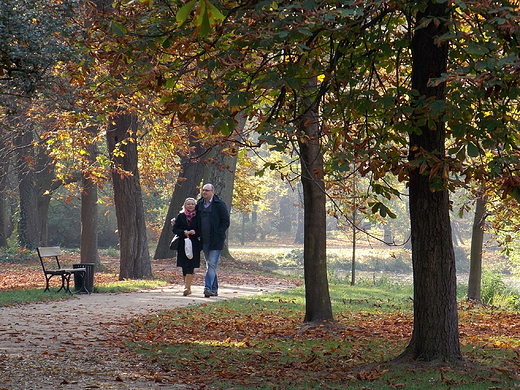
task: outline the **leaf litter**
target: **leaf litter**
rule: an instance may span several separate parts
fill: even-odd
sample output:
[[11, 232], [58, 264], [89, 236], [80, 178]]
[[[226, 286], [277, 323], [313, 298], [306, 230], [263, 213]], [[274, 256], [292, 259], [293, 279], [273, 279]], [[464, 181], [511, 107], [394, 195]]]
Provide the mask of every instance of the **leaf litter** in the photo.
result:
[[[411, 313], [350, 312], [333, 323], [318, 326], [303, 324], [301, 314], [283, 310], [255, 315], [239, 315], [231, 311], [212, 316], [198, 316], [186, 307], [156, 312], [147, 305], [142, 311], [128, 311], [115, 317], [86, 311], [80, 317], [72, 317], [59, 309], [62, 302], [20, 306], [30, 308], [31, 312], [22, 312], [21, 322], [26, 315], [37, 319], [33, 329], [26, 329], [14, 321], [0, 325], [1, 346], [8, 344], [17, 348], [0, 350], [0, 389], [109, 389], [206, 389], [208, 383], [219, 382], [280, 387], [280, 382], [296, 387], [309, 380], [343, 383], [379, 380], [387, 371], [384, 362], [390, 355], [400, 353], [412, 335], [413, 321]], [[520, 382], [520, 315], [495, 308], [475, 307], [469, 303], [461, 303], [459, 326], [462, 346], [472, 346], [471, 359], [492, 362], [494, 352], [513, 351], [514, 355], [502, 367], [492, 367], [492, 373], [484, 378], [475, 375], [475, 380], [501, 381], [500, 375], [506, 375]], [[38, 263], [30, 265], [5, 264], [0, 272], [0, 290], [28, 288], [42, 288], [44, 282]], [[220, 276], [227, 285], [238, 286], [254, 283], [260, 286], [280, 285], [280, 289], [291, 286], [284, 280], [222, 269]], [[182, 277], [171, 261], [154, 261], [154, 274], [165, 277], [180, 295], [182, 288]], [[108, 265], [103, 272], [96, 272], [96, 283], [117, 281], [117, 271], [113, 259], [103, 259]], [[134, 351], [136, 345], [155, 352], [150, 359]], [[212, 347], [204, 352], [193, 352], [193, 345], [205, 344]], [[442, 382], [450, 386], [457, 385], [443, 373]], [[202, 285], [203, 273], [201, 269], [193, 284]], [[390, 388], [405, 388], [405, 383], [389, 383]], [[55, 334], [51, 336], [39, 334], [42, 327]], [[38, 341], [48, 341], [48, 348], [39, 348]], [[292, 348], [288, 353], [283, 345], [292, 342]], [[292, 303], [281, 298], [279, 302], [281, 306]], [[471, 371], [471, 364], [457, 369]], [[129, 339], [135, 345], [130, 349], [126, 343]], [[24, 310], [18, 306], [10, 310]]]

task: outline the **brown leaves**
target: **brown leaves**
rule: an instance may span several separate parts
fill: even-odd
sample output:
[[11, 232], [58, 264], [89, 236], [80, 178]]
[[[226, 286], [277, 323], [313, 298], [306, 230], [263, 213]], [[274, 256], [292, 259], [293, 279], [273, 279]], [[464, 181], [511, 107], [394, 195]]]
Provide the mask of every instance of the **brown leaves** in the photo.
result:
[[358, 380], [373, 381], [380, 379], [382, 375], [383, 375], [389, 371], [386, 369], [382, 370], [379, 366], [374, 369], [369, 371], [359, 371], [356, 376]]
[[[304, 384], [322, 380], [345, 383], [356, 381], [382, 383], [389, 368], [378, 364], [396, 357], [410, 340], [413, 328], [413, 313], [380, 312], [377, 306], [370, 312], [344, 312], [335, 322], [320, 324], [302, 324], [302, 316], [291, 308], [296, 303], [286, 299], [277, 299], [278, 311], [255, 300], [249, 303], [252, 307], [236, 311], [232, 305], [224, 305], [213, 308], [209, 305], [199, 312], [197, 308], [184, 308], [174, 313], [166, 313], [154, 318], [143, 318], [133, 324], [131, 330], [132, 340], [140, 345], [147, 344], [153, 339], [153, 345], [161, 345], [161, 350], [170, 352], [161, 353], [161, 363], [181, 381], [193, 383], [194, 377], [185, 374], [186, 367], [197, 366], [197, 376], [205, 378], [206, 383], [220, 380], [239, 385], [254, 386], [256, 378], [261, 378], [268, 383], [297, 387]], [[514, 375], [511, 367], [517, 367], [520, 354], [520, 346], [517, 341], [520, 335], [520, 314], [503, 312], [499, 313], [462, 305], [460, 309], [461, 342], [488, 350], [516, 351], [516, 360], [499, 369], [504, 373]], [[388, 384], [389, 388], [399, 389], [406, 387], [404, 381], [394, 377]], [[458, 380], [441, 372], [441, 381], [448, 386], [457, 385]], [[182, 360], [176, 359], [174, 365], [170, 359], [179, 354], [183, 356]]]

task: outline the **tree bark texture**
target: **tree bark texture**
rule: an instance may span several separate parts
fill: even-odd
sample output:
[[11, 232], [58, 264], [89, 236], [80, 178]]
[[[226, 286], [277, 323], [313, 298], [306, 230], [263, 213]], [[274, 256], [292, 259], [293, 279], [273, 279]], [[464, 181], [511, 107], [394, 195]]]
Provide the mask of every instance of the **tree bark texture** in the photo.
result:
[[83, 176], [82, 181], [81, 206], [81, 223], [80, 252], [80, 263], [92, 263], [99, 267], [101, 264], [98, 252], [98, 235], [97, 230], [98, 212], [97, 201], [98, 199], [97, 186], [90, 178]]
[[[302, 205], [298, 205], [297, 210], [297, 224], [295, 238], [294, 243], [297, 244], [303, 244], [304, 242], [304, 230], [303, 223], [304, 219], [303, 214], [303, 209]], [[300, 183], [296, 188], [297, 188], [298, 198], [301, 199], [302, 197], [302, 188]], [[303, 203], [301, 200], [298, 202]]]
[[33, 249], [40, 245], [38, 230], [38, 209], [34, 176], [34, 172], [29, 163], [33, 159], [32, 134], [32, 130], [23, 130], [15, 139], [15, 145], [18, 149], [17, 162], [19, 197], [20, 195], [20, 214], [18, 222], [18, 237], [19, 243], [22, 248]]
[[6, 157], [2, 156], [0, 158], [0, 247], [7, 247], [7, 240], [10, 236], [9, 221], [7, 209], [8, 202], [7, 201], [7, 197], [8, 177], [7, 173], [9, 168], [9, 161]]
[[[232, 204], [236, 167], [238, 159], [238, 153], [224, 153], [224, 149], [235, 148], [233, 142], [215, 146], [210, 151], [205, 159], [205, 170], [202, 184], [211, 183], [215, 189], [215, 193], [226, 205], [231, 215], [232, 211]], [[235, 131], [239, 133], [243, 131], [246, 124], [246, 117], [240, 112], [236, 117], [238, 123]], [[227, 258], [232, 258], [228, 247], [229, 234], [227, 234], [225, 245], [222, 252], [222, 257]]]
[[202, 185], [203, 184], [210, 183], [214, 185], [216, 195], [225, 202], [229, 210], [231, 211], [233, 191], [234, 187], [234, 178], [237, 161], [237, 155], [230, 156], [221, 152], [227, 146], [215, 146], [209, 155], [211, 162], [205, 164], [205, 171]]
[[[114, 166], [112, 170], [112, 176], [120, 249], [120, 269], [119, 280], [151, 278], [152, 274], [150, 257], [148, 247], [144, 209], [137, 165], [138, 161], [137, 141], [134, 137], [137, 127], [136, 116], [128, 113], [121, 113], [116, 115], [110, 120], [106, 135], [109, 153]], [[124, 155], [113, 153], [118, 147]], [[122, 174], [119, 169], [131, 174]]]
[[[303, 103], [306, 110], [299, 124], [299, 143], [304, 205], [304, 272], [306, 307], [304, 322], [316, 322], [332, 321], [333, 317], [328, 284], [326, 250], [326, 202], [324, 180], [324, 167], [317, 107], [313, 105], [311, 99], [305, 98]], [[311, 89], [316, 88], [316, 78], [307, 85]]]
[[470, 300], [481, 301], [481, 289], [482, 267], [482, 254], [484, 239], [484, 227], [486, 216], [486, 206], [487, 200], [484, 194], [477, 199], [473, 225], [472, 230], [472, 237], [470, 255], [470, 267], [468, 285], [468, 299]]
[[[48, 241], [49, 237], [48, 230], [48, 218], [52, 191], [62, 186], [60, 182], [52, 182], [55, 178], [55, 170], [51, 159], [44, 148], [39, 148], [36, 161], [35, 176], [35, 195], [37, 199], [37, 218], [38, 242], [40, 246], [45, 246], [49, 245]], [[58, 245], [59, 243], [52, 243]]]
[[[461, 359], [456, 294], [456, 273], [449, 212], [449, 195], [447, 190], [432, 190], [429, 172], [422, 173], [416, 168], [410, 171], [409, 193], [413, 273], [414, 281], [414, 327], [410, 343], [398, 359], [430, 361], [439, 359], [444, 360], [454, 360]], [[440, 100], [445, 99], [444, 84], [434, 85], [429, 84], [431, 78], [439, 77], [446, 71], [448, 52], [447, 43], [437, 44], [434, 39], [447, 31], [447, 19], [449, 15], [446, 3], [435, 3], [429, 2], [424, 12], [418, 12], [416, 30], [412, 40], [413, 67], [412, 72], [412, 88], [420, 93], [419, 99]], [[410, 145], [409, 160], [414, 161], [419, 154], [444, 159], [445, 153], [445, 128], [441, 118], [428, 117], [427, 125], [417, 126], [416, 131], [410, 134]], [[417, 102], [416, 107], [416, 117], [422, 120], [429, 110], [422, 110]], [[435, 17], [440, 23], [432, 21], [425, 27], [419, 27], [425, 18]], [[444, 180], [438, 176], [435, 180]]]
[[194, 137], [190, 137], [190, 151], [188, 155], [181, 156], [181, 171], [176, 182], [168, 210], [154, 255], [154, 259], [163, 259], [174, 258], [177, 252], [170, 250], [169, 245], [173, 236], [171, 219], [177, 216], [183, 205], [186, 198], [191, 197], [197, 199], [200, 192], [200, 185], [204, 171], [204, 164], [200, 157], [204, 151], [200, 143], [196, 141]]
[[[98, 268], [101, 264], [98, 251], [98, 189], [97, 185], [88, 175], [84, 173], [81, 178], [82, 182], [81, 205], [81, 225], [80, 248], [80, 262], [84, 264], [87, 263], [93, 263]], [[88, 159], [90, 164], [95, 164], [96, 161], [97, 147], [95, 143], [91, 143], [88, 148]], [[86, 129], [93, 137], [98, 131], [98, 126], [92, 126]]]

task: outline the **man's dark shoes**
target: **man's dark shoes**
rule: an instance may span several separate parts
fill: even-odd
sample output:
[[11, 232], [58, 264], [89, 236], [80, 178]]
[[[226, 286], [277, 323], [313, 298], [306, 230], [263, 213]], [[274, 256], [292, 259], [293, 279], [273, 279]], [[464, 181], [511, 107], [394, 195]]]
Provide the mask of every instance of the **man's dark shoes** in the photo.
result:
[[208, 290], [204, 290], [204, 297], [208, 298], [212, 296], [218, 296], [218, 293], [213, 293]]

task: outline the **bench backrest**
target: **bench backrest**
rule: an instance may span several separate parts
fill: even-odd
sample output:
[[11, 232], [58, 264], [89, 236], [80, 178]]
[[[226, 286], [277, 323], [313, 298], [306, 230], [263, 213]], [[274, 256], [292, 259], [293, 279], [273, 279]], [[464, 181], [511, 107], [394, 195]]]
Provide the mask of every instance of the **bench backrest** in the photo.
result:
[[49, 257], [53, 257], [55, 258], [58, 269], [62, 268], [61, 267], [60, 265], [58, 255], [59, 257], [62, 253], [60, 247], [38, 247], [37, 249], [41, 264], [44, 271], [45, 272], [46, 270], [44, 262], [44, 258]]

